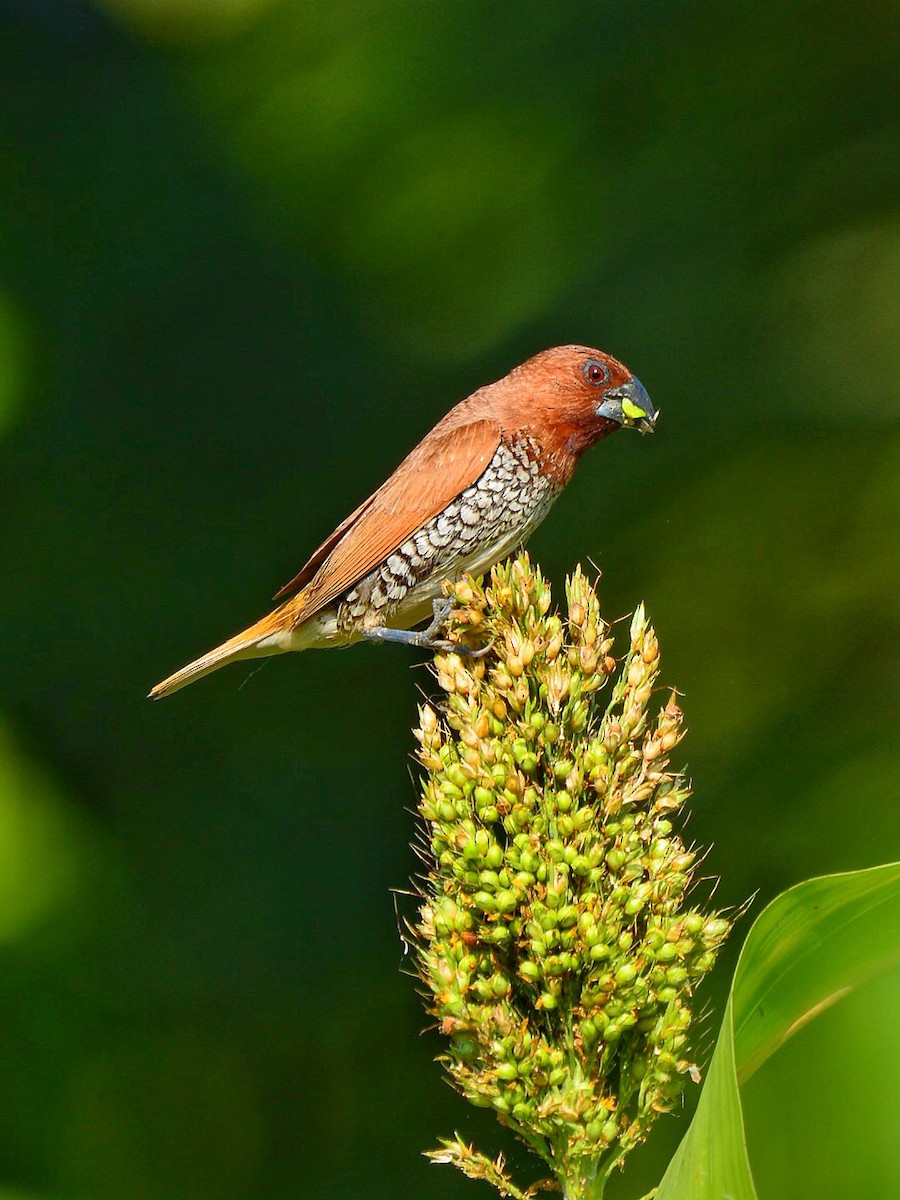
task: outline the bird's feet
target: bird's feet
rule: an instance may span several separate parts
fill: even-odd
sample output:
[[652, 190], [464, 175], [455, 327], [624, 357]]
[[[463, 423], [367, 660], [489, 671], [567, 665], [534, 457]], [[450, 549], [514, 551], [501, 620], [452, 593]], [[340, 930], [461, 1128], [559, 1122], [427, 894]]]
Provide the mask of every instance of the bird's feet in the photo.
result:
[[398, 643], [434, 651], [441, 651], [458, 654], [463, 657], [481, 658], [490, 650], [492, 643], [478, 649], [474, 649], [462, 644], [439, 638], [436, 635], [446, 622], [454, 606], [454, 600], [448, 596], [433, 600], [433, 618], [425, 630], [415, 631], [378, 627], [363, 632], [363, 636], [371, 640]]

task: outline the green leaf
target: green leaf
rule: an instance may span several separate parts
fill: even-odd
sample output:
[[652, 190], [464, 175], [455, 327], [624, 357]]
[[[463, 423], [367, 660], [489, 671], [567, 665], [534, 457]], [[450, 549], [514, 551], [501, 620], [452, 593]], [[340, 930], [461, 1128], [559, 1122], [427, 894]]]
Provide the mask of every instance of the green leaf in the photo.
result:
[[740, 956], [717, 1045], [694, 1119], [656, 1194], [655, 1200], [757, 1200], [747, 1155], [739, 1086], [781, 1045], [804, 1024], [876, 972], [900, 957], [900, 863], [862, 871], [813, 879], [793, 887], [770, 904], [753, 924]]

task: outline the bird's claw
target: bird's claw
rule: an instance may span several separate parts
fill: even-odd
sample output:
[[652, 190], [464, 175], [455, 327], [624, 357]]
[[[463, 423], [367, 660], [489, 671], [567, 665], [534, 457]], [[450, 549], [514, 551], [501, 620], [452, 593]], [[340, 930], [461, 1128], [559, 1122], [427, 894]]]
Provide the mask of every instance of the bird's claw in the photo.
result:
[[433, 618], [429, 626], [418, 635], [417, 645], [432, 651], [441, 651], [447, 653], [456, 653], [463, 657], [480, 658], [486, 655], [493, 644], [493, 640], [483, 647], [471, 648], [462, 643], [436, 638], [435, 634], [443, 627], [453, 610], [454, 602], [453, 597], [443, 597], [433, 600]]
[[435, 652], [454, 653], [464, 657], [477, 659], [485, 656], [493, 646], [493, 640], [483, 647], [472, 648], [464, 644], [436, 637], [439, 630], [444, 626], [454, 607], [454, 600], [448, 596], [433, 601], [433, 619], [425, 629], [420, 631], [399, 630], [381, 626], [362, 632], [362, 636], [369, 640], [405, 644]]
[[469, 647], [463, 643], [457, 643], [438, 639], [428, 642], [428, 648], [435, 651], [441, 651], [447, 653], [454, 653], [462, 657], [476, 659], [484, 658], [494, 646], [494, 638], [483, 646], [478, 648]]
[[427, 639], [432, 640], [437, 632], [447, 621], [454, 607], [454, 601], [452, 597], [441, 597], [435, 599], [432, 604], [433, 612], [433, 619], [426, 629], [422, 632], [422, 636]]

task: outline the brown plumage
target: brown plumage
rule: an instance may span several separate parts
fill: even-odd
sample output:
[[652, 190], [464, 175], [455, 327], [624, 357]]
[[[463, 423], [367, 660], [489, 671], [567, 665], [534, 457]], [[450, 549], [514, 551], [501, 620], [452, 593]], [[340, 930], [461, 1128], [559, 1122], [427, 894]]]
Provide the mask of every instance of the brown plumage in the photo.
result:
[[519, 546], [543, 518], [587, 448], [624, 425], [650, 431], [657, 415], [640, 382], [621, 363], [600, 351], [578, 346], [562, 346], [539, 353], [495, 383], [481, 388], [454, 407], [417, 445], [383, 485], [365, 501], [322, 543], [295, 577], [275, 597], [284, 601], [266, 617], [152, 688], [151, 697], [161, 698], [229, 662], [318, 646], [346, 644], [364, 638], [429, 645], [439, 621], [435, 617], [425, 634], [408, 633], [410, 628], [431, 615], [433, 603], [441, 596], [443, 581], [467, 571], [478, 574]]

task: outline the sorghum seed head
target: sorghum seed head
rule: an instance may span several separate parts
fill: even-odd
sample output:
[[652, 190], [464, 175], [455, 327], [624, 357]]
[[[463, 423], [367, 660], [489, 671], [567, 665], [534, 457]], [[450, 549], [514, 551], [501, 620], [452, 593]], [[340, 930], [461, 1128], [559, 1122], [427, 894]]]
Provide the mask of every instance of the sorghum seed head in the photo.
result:
[[415, 929], [418, 967], [439, 1027], [451, 1039], [444, 1063], [455, 1086], [476, 1106], [491, 1107], [556, 1169], [561, 1145], [569, 1159], [623, 1155], [644, 1138], [657, 1113], [671, 1110], [694, 1067], [683, 1057], [695, 987], [710, 968], [731, 924], [723, 915], [687, 906], [697, 854], [686, 848], [671, 819], [689, 797], [688, 783], [668, 763], [682, 735], [682, 715], [672, 692], [661, 711], [650, 711], [659, 669], [659, 643], [641, 605], [632, 616], [628, 649], [616, 679], [611, 630], [602, 617], [595, 587], [579, 569], [566, 581], [567, 622], [553, 610], [550, 588], [525, 554], [494, 568], [487, 584], [468, 578], [448, 589], [455, 606], [448, 636], [488, 647], [480, 660], [442, 652], [434, 660], [443, 703], [421, 706], [416, 736], [425, 773], [419, 813], [432, 858]]

